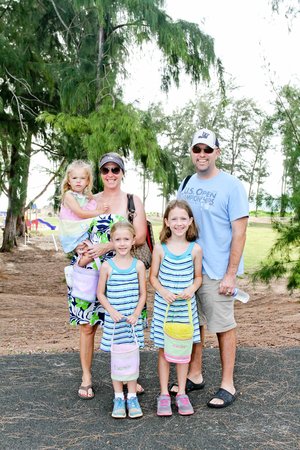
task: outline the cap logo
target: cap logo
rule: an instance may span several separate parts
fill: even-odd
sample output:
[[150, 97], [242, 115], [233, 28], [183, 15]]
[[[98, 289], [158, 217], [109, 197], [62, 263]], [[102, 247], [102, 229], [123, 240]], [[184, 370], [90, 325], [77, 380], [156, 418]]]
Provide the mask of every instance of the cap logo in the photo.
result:
[[198, 137], [198, 138], [202, 138], [207, 139], [209, 135], [209, 133], [203, 131], [201, 136], [200, 134]]

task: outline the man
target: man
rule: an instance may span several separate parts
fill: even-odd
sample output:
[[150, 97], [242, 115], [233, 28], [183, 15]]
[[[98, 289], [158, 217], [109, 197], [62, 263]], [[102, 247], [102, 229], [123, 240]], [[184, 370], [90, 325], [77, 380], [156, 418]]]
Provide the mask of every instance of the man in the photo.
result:
[[[234, 299], [232, 295], [236, 285], [236, 276], [243, 272], [243, 264], [242, 255], [245, 243], [248, 217], [248, 202], [246, 193], [240, 181], [235, 177], [222, 171], [215, 166], [220, 153], [219, 143], [214, 132], [207, 129], [200, 129], [193, 137], [191, 148], [191, 156], [196, 172], [187, 182], [183, 182], [179, 188], [178, 197], [187, 201], [191, 207], [200, 233], [198, 241], [203, 250], [203, 284], [197, 292], [197, 298], [199, 303], [200, 325], [202, 331], [205, 322], [209, 331], [217, 334], [222, 370], [222, 378], [220, 388], [206, 405], [213, 408], [222, 408], [231, 405], [236, 397], [236, 392], [233, 379], [236, 351], [236, 323], [234, 317]], [[204, 385], [202, 374], [202, 343], [194, 345], [189, 371], [187, 385], [187, 390], [203, 389]]]

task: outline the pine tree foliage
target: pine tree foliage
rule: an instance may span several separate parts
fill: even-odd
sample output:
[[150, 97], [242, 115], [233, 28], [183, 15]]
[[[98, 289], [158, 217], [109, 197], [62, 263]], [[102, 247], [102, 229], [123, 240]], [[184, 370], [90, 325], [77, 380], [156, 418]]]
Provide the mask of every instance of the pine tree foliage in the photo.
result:
[[287, 279], [287, 287], [289, 290], [300, 289], [300, 222], [292, 220], [287, 225], [280, 222], [276, 221], [273, 224], [274, 229], [278, 230], [279, 236], [272, 248], [268, 257], [267, 261], [261, 264], [261, 268], [253, 274], [253, 279], [258, 280], [259, 279], [266, 282], [270, 282], [274, 278], [278, 279], [286, 275]]
[[126, 75], [124, 64], [128, 59], [130, 49], [135, 45], [141, 46], [150, 41], [156, 44], [162, 55], [162, 88], [167, 91], [172, 82], [179, 84], [181, 71], [190, 75], [193, 82], [197, 83], [201, 80], [209, 81], [211, 68], [215, 67], [219, 75], [220, 83], [224, 88], [222, 63], [217, 59], [214, 50], [213, 39], [201, 31], [198, 25], [184, 21], [173, 21], [163, 10], [164, 2], [155, 0], [104, 0], [98, 1], [50, 0], [57, 14], [57, 33], [66, 48], [66, 59], [58, 69], [62, 73], [60, 90], [63, 110], [70, 113], [88, 113], [93, 106], [97, 107], [105, 96], [115, 94], [117, 76], [122, 73]]
[[273, 225], [280, 235], [272, 248], [268, 259], [254, 275], [254, 279], [261, 279], [265, 281], [270, 281], [273, 277], [278, 278], [282, 276], [287, 276], [288, 281], [287, 286], [290, 290], [300, 288], [300, 102], [299, 104], [300, 93], [299, 89], [291, 86], [284, 86], [281, 91], [276, 103], [276, 112], [273, 119], [274, 126], [277, 126], [282, 138], [282, 150], [284, 161], [284, 170], [286, 179], [287, 189], [284, 199], [287, 208], [288, 206], [293, 214], [293, 218], [286, 224], [274, 221]]
[[[17, 231], [17, 219], [23, 215], [26, 199], [30, 158], [33, 152], [32, 144], [34, 135], [37, 136], [43, 133], [45, 125], [38, 125], [35, 120], [41, 110], [53, 100], [54, 95], [53, 84], [42, 55], [45, 50], [42, 43], [43, 29], [43, 23], [39, 19], [46, 14], [41, 3], [24, 1], [2, 1], [0, 9], [0, 140], [1, 180], [1, 189], [8, 195], [8, 208], [2, 246], [3, 251], [11, 250], [14, 245]], [[49, 45], [49, 39], [45, 39], [47, 45]]]
[[172, 192], [177, 186], [176, 173], [170, 175], [170, 171], [175, 169], [174, 164], [169, 164], [166, 172], [163, 172], [164, 163], [158, 166], [157, 162], [166, 160], [166, 156], [158, 144], [156, 134], [149, 128], [150, 118], [143, 120], [145, 114], [122, 101], [122, 87], [118, 81], [120, 73], [126, 77], [125, 64], [128, 60], [130, 49], [152, 41], [162, 53], [162, 87], [166, 92], [173, 81], [178, 86], [181, 72], [190, 75], [192, 82], [197, 83], [201, 80], [209, 80], [211, 70], [215, 67], [219, 74], [222, 88], [222, 66], [215, 56], [212, 38], [203, 33], [197, 25], [184, 21], [174, 21], [163, 11], [164, 1], [153, 0], [81, 1], [72, 0], [66, 1], [50, 0], [57, 15], [60, 41], [66, 46], [66, 58], [58, 66], [58, 90], [61, 100], [61, 112], [49, 111], [42, 114], [41, 119], [55, 126], [56, 130], [72, 135], [81, 136], [82, 143], [90, 159], [95, 161], [106, 151], [117, 151], [126, 156], [131, 154], [136, 162], [152, 174], [152, 178], [168, 186], [167, 191]]

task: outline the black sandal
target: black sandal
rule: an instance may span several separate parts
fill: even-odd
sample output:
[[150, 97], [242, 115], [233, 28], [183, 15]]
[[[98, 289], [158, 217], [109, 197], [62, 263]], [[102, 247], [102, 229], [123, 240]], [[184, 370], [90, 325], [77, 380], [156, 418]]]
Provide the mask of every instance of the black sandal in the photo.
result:
[[[228, 391], [222, 388], [220, 388], [212, 397], [207, 404], [208, 407], [215, 408], [217, 409], [224, 408], [230, 405], [234, 402], [237, 397], [237, 394], [232, 394]], [[210, 402], [214, 399], [219, 399], [223, 401], [223, 403], [221, 404], [214, 404]]]
[[[186, 393], [188, 393], [192, 391], [199, 390], [203, 389], [205, 387], [205, 383], [204, 379], [201, 383], [195, 383], [191, 381], [191, 380], [187, 378], [186, 385]], [[174, 382], [174, 383], [169, 384], [168, 389], [169, 394], [172, 395], [177, 395], [177, 391], [172, 390], [173, 387], [178, 387], [178, 383]]]

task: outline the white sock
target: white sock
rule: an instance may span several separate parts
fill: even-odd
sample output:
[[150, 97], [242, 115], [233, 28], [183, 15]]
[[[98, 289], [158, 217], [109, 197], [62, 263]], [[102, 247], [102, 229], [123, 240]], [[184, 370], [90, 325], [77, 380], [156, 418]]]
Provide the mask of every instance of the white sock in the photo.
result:
[[128, 400], [137, 396], [136, 393], [129, 393], [128, 392], [127, 397]]
[[119, 393], [115, 392], [115, 398], [120, 398], [124, 400], [124, 393], [122, 392]]

